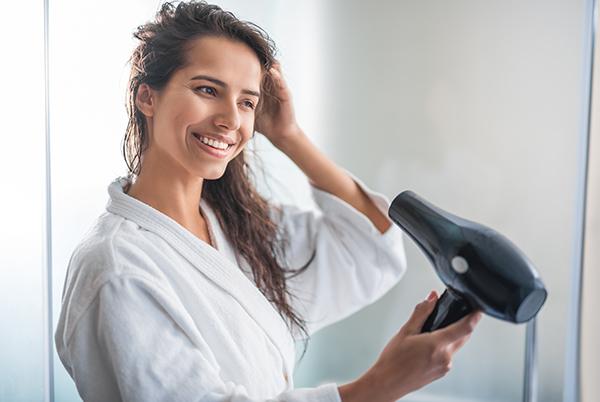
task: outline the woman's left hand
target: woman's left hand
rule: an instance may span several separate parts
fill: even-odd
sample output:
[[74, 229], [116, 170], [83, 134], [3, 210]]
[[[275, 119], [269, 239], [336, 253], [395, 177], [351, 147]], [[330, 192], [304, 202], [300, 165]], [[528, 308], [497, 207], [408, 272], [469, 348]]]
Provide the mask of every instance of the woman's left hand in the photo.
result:
[[265, 135], [274, 146], [281, 148], [288, 141], [301, 134], [302, 131], [298, 125], [295, 116], [291, 93], [284, 79], [280, 64], [277, 60], [268, 72], [271, 76], [273, 81], [272, 96], [265, 96], [263, 99], [262, 112], [256, 117], [255, 126], [255, 130]]

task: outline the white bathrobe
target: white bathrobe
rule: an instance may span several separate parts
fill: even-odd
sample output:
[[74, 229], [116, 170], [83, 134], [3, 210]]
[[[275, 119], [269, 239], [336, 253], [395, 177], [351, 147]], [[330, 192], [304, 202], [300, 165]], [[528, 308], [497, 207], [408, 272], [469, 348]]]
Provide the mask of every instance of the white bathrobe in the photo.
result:
[[[61, 312], [55, 338], [58, 353], [84, 401], [112, 402], [271, 401], [341, 401], [336, 383], [327, 383], [314, 388], [294, 389], [295, 343], [301, 337], [291, 333], [280, 315], [254, 284], [249, 268], [232, 249], [209, 206], [202, 200], [200, 206], [206, 218], [216, 249], [196, 237], [169, 217], [124, 193], [125, 178], [119, 178], [108, 187], [110, 198], [105, 212], [75, 250], [69, 264], [63, 295]], [[288, 261], [291, 267], [303, 266], [316, 249], [315, 258], [305, 272], [288, 281], [288, 286], [297, 297], [289, 301], [307, 322], [310, 334], [327, 325], [344, 318], [378, 299], [397, 283], [405, 271], [406, 264], [401, 231], [394, 225], [382, 235], [365, 216], [340, 199], [313, 187], [313, 196], [320, 211], [316, 213], [285, 205], [280, 223], [290, 238]], [[369, 190], [359, 180], [355, 180], [386, 215], [389, 204], [386, 198]]]

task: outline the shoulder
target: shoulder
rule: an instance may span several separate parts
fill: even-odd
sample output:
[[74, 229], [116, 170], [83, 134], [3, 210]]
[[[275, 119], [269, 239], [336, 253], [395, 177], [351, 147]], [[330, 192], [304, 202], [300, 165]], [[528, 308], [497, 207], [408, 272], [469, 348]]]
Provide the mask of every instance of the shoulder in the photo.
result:
[[69, 263], [68, 272], [69, 276], [79, 271], [85, 271], [85, 275], [101, 280], [101, 278], [134, 274], [150, 273], [147, 266], [151, 259], [151, 254], [156, 251], [157, 236], [141, 228], [134, 222], [112, 213], [104, 213], [98, 219], [93, 227], [82, 239], [73, 252]]
[[147, 283], [158, 283], [162, 282], [160, 270], [156, 269], [152, 252], [156, 253], [156, 236], [144, 230], [134, 223], [120, 216], [110, 213], [104, 213], [97, 220], [93, 227], [88, 231], [72, 253], [68, 266], [63, 291], [61, 315], [66, 312], [74, 319], [82, 314], [91, 303], [105, 284], [123, 278], [142, 278]]

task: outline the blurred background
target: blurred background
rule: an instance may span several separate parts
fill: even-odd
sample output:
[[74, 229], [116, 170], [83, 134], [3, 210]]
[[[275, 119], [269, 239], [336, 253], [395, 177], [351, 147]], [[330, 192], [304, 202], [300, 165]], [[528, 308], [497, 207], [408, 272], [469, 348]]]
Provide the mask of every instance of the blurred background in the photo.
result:
[[[594, 0], [375, 0], [370, 2], [354, 0], [216, 0], [216, 4], [264, 28], [277, 43], [284, 73], [294, 96], [298, 120], [310, 137], [329, 157], [390, 199], [407, 188], [450, 212], [494, 228], [514, 241], [534, 261], [550, 295], [537, 320], [537, 372], [532, 380], [539, 401], [600, 401], [598, 385], [600, 323], [590, 306], [600, 300], [587, 280], [600, 280], [591, 268], [600, 266], [599, 250], [600, 188], [585, 185], [600, 178], [587, 167], [591, 159], [600, 172], [600, 149], [590, 147], [590, 127]], [[56, 1], [24, 0], [3, 5], [0, 111], [2, 124], [0, 225], [0, 401], [80, 401], [74, 385], [54, 352], [53, 338], [69, 256], [81, 238], [105, 209], [108, 183], [127, 172], [120, 147], [126, 124], [125, 91], [128, 75], [128, 58], [135, 45], [133, 29], [151, 19], [161, 3], [154, 0]], [[407, 238], [408, 271], [400, 283], [378, 301], [350, 317], [315, 334], [304, 358], [296, 365], [295, 386], [309, 387], [332, 381], [341, 384], [355, 379], [371, 366], [387, 342], [431, 289], [444, 289], [423, 254]], [[467, 345], [458, 353], [448, 376], [402, 399], [408, 401], [478, 401], [511, 402], [524, 400], [526, 325], [515, 325], [485, 317]], [[261, 159], [265, 175], [259, 175], [259, 189], [270, 198], [314, 209], [307, 182], [300, 171], [260, 135], [251, 146]], [[582, 370], [579, 355], [587, 356]], [[596, 117], [591, 132], [599, 131]], [[582, 298], [581, 283], [588, 284]]]

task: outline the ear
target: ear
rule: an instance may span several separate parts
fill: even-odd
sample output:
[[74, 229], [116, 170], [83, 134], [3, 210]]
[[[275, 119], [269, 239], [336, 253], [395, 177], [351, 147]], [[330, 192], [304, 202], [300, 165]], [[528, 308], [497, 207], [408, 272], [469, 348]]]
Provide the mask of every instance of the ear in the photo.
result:
[[156, 94], [154, 90], [146, 83], [142, 83], [139, 87], [136, 96], [135, 102], [137, 107], [145, 116], [149, 117], [153, 116], [156, 99]]

